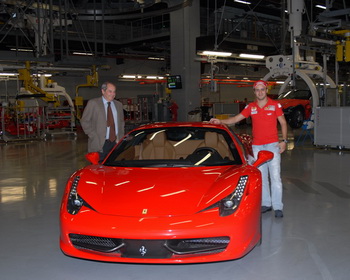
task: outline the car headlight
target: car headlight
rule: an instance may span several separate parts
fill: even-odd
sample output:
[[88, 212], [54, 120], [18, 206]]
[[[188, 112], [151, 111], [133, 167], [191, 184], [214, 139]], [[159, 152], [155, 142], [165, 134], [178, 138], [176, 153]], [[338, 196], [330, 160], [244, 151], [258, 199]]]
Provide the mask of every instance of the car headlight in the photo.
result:
[[247, 184], [248, 178], [248, 176], [241, 176], [236, 187], [234, 192], [228, 196], [221, 200], [219, 206], [220, 216], [227, 216], [232, 214], [235, 212], [239, 205], [243, 196]]
[[220, 216], [224, 217], [232, 214], [237, 210], [243, 196], [247, 184], [248, 178], [246, 174], [245, 176], [241, 176], [233, 193], [232, 193], [223, 199], [208, 207], [201, 211], [200, 212], [206, 211], [210, 209], [217, 208], [218, 206], [219, 210]]
[[73, 215], [77, 214], [81, 208], [84, 204], [84, 202], [82, 198], [78, 195], [77, 189], [80, 178], [80, 176], [76, 176], [73, 181], [71, 187], [68, 197], [67, 206], [67, 212]]

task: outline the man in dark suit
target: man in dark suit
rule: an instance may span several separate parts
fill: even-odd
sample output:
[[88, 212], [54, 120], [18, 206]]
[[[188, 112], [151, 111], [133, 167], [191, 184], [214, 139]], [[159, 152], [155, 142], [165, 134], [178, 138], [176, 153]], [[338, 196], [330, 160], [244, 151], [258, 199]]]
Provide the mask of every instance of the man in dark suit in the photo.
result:
[[[124, 135], [124, 128], [125, 124], [124, 120], [123, 107], [121, 102], [115, 100], [116, 92], [116, 87], [112, 82], [104, 82], [101, 87], [102, 97], [100, 97], [89, 100], [84, 110], [80, 123], [84, 131], [88, 136], [88, 152], [99, 152], [101, 161], [104, 159], [116, 142], [118, 142]], [[112, 124], [107, 124], [108, 107], [110, 107], [112, 112], [113, 118], [111, 118]]]

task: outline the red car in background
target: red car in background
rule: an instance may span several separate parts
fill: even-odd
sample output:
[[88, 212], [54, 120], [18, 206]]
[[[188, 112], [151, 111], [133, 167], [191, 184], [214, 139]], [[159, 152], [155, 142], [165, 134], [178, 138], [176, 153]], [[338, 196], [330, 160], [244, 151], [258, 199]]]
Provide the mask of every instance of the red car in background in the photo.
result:
[[99, 153], [91, 153], [86, 156], [91, 164], [75, 172], [69, 179], [64, 192], [60, 212], [60, 248], [68, 256], [110, 262], [153, 263], [194, 263], [220, 261], [241, 258], [261, 242], [261, 174], [257, 167], [274, 157], [271, 152], [261, 151], [254, 164], [247, 148], [251, 145], [248, 135], [239, 137], [226, 126], [199, 122], [185, 123], [157, 123], [141, 126], [128, 133], [114, 148], [106, 159], [99, 164]]
[[300, 128], [303, 124], [304, 121], [309, 119], [312, 113], [312, 109], [311, 100], [312, 95], [310, 90], [306, 89], [307, 90], [290, 90], [279, 95], [278, 98], [279, 103], [282, 105], [285, 117], [290, 127], [295, 128]]

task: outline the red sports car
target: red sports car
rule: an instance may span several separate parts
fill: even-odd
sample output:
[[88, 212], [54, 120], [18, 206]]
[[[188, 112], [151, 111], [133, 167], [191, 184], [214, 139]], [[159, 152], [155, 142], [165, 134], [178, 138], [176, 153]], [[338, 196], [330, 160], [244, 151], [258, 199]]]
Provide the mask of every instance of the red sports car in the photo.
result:
[[312, 109], [311, 100], [312, 96], [311, 91], [307, 89], [308, 90], [290, 90], [279, 95], [278, 102], [282, 105], [285, 117], [289, 125], [293, 128], [299, 128], [303, 125], [304, 121], [310, 119], [312, 113]]
[[80, 258], [113, 262], [148, 263], [195, 263], [227, 260], [241, 258], [261, 242], [261, 173], [256, 167], [273, 158], [273, 153], [262, 151], [254, 163], [249, 163], [249, 137], [239, 137], [226, 126], [209, 124], [204, 122], [179, 123], [158, 123], [141, 126], [127, 134], [114, 148], [106, 159], [100, 164], [97, 152], [86, 155], [91, 164], [75, 172], [68, 181], [62, 200], [60, 212], [60, 248], [67, 255]]

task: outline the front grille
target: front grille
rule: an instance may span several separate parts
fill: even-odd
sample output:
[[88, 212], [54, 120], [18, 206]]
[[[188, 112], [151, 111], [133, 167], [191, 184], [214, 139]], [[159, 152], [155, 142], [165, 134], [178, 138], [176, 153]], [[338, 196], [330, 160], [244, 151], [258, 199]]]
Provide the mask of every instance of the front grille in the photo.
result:
[[169, 250], [176, 254], [191, 254], [202, 253], [211, 251], [212, 252], [214, 251], [219, 252], [224, 250], [228, 246], [230, 239], [229, 237], [216, 237], [212, 238], [206, 238], [192, 239], [172, 240], [168, 241], [166, 245]]
[[102, 252], [108, 253], [109, 252], [114, 252], [124, 245], [121, 239], [116, 239], [100, 237], [84, 235], [74, 234], [69, 234], [70, 239], [72, 243], [76, 248], [81, 249], [85, 249]]
[[229, 237], [221, 237], [201, 238], [191, 239], [147, 240], [125, 239], [118, 239], [102, 237], [74, 234], [68, 234], [73, 245], [78, 249], [82, 249], [106, 253], [117, 253], [121, 255], [121, 257], [136, 258], [149, 258], [164, 259], [182, 255], [211, 254], [219, 253], [225, 250], [229, 243], [230, 239]]

